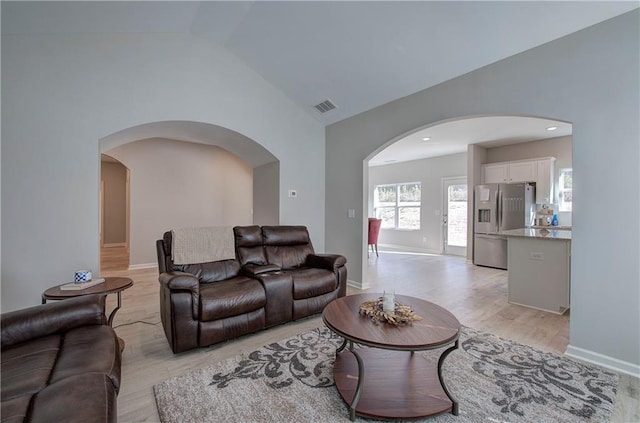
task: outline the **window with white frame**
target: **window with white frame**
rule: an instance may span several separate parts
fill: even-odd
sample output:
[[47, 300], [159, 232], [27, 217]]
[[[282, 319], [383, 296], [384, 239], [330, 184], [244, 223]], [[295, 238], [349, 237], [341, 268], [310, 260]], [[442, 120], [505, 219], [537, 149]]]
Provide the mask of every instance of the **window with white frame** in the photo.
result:
[[408, 230], [420, 230], [421, 183], [417, 182], [406, 183], [379, 185], [374, 188], [374, 209], [376, 217], [382, 219], [382, 228]]
[[559, 207], [559, 211], [572, 211], [572, 169], [570, 168], [560, 169], [560, 174], [558, 187]]

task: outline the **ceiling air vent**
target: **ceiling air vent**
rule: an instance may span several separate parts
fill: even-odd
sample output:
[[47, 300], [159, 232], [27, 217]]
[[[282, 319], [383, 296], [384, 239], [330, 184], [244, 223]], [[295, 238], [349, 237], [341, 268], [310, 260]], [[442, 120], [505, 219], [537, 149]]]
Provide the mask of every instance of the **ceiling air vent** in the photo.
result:
[[335, 104], [332, 103], [331, 100], [328, 99], [314, 106], [320, 113], [325, 113], [332, 110], [336, 108]]

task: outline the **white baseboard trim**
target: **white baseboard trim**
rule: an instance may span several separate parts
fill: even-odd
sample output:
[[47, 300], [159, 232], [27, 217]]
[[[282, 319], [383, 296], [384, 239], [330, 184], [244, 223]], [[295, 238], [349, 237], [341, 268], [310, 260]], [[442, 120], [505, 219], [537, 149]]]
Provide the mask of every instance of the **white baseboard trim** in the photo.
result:
[[348, 279], [347, 282], [347, 286], [360, 290], [368, 289], [369, 288], [368, 284], [363, 284], [360, 282]]
[[382, 249], [387, 249], [395, 251], [400, 251], [413, 252], [427, 254], [434, 254], [441, 255], [443, 251], [437, 250], [427, 249], [391, 244], [379, 244], [378, 247], [379, 251]]
[[106, 243], [101, 246], [104, 248], [110, 248], [121, 247], [125, 247], [127, 246], [126, 242], [124, 243]]
[[157, 263], [152, 263], [154, 262], [150, 263], [146, 263], [131, 265], [128, 268], [128, 270], [135, 270], [152, 268], [156, 268], [158, 267]]
[[640, 379], [640, 365], [624, 361], [614, 358], [595, 352], [581, 348], [569, 345], [565, 352], [566, 356], [584, 361], [598, 365], [618, 372], [627, 374]]

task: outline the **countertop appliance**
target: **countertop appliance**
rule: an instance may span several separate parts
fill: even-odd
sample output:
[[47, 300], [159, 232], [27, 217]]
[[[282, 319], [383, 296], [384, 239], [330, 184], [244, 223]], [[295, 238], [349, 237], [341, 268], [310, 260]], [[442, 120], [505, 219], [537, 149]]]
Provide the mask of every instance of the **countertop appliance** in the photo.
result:
[[474, 204], [474, 264], [484, 266], [507, 269], [507, 238], [498, 234], [505, 230], [523, 228], [533, 225], [535, 217], [535, 185], [531, 183], [516, 183], [512, 184], [493, 184], [477, 185], [475, 189]]

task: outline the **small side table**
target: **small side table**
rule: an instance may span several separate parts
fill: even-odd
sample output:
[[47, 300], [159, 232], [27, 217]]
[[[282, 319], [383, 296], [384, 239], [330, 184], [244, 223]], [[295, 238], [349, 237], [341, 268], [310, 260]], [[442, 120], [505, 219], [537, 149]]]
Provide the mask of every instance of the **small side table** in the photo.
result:
[[49, 300], [61, 300], [85, 295], [96, 294], [107, 294], [116, 293], [117, 297], [117, 305], [108, 317], [108, 323], [111, 327], [116, 313], [121, 307], [122, 302], [121, 297], [121, 292], [133, 286], [133, 282], [130, 278], [122, 277], [106, 277], [104, 282], [94, 286], [81, 290], [61, 290], [60, 288], [63, 284], [47, 289], [42, 295], [42, 304], [45, 304]]

